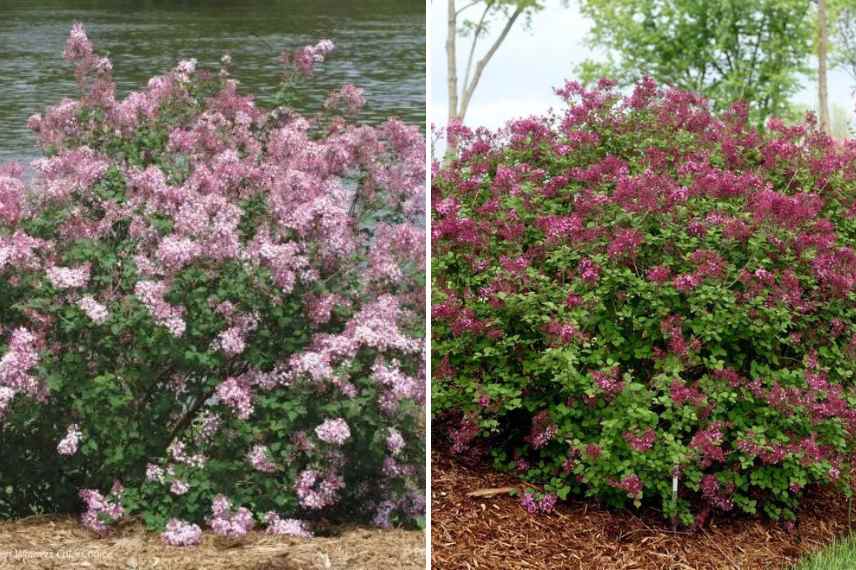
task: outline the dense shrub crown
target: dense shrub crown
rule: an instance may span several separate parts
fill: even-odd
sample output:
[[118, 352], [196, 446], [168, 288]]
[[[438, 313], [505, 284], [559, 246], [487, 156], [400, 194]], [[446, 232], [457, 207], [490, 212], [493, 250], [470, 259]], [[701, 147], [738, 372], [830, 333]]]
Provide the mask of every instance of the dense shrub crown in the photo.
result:
[[717, 118], [698, 97], [643, 81], [627, 97], [620, 97], [606, 80], [591, 91], [571, 82], [557, 92], [569, 104], [564, 114], [514, 121], [498, 134], [452, 126], [449, 134], [461, 144], [461, 157], [445, 165], [435, 164], [432, 184], [434, 417], [449, 420], [452, 449], [462, 453], [480, 436], [490, 438], [496, 463], [518, 471], [563, 498], [574, 491], [619, 504], [648, 501], [687, 524], [715, 509], [793, 518], [801, 496], [811, 485], [842, 481], [849, 474], [856, 415], [853, 381], [856, 340], [856, 143], [834, 142], [808, 123], [789, 127], [773, 119], [762, 134], [747, 125], [745, 105]]
[[[362, 90], [350, 85], [328, 98], [323, 114], [307, 118], [284, 106], [268, 111], [238, 91], [227, 55], [220, 70], [208, 71], [189, 59], [121, 100], [116, 98], [110, 62], [96, 53], [82, 26], [74, 26], [64, 54], [74, 66], [82, 94], [29, 119], [47, 156], [35, 162], [35, 178], [29, 183], [17, 164], [0, 165], [0, 311], [3, 315], [0, 372], [0, 516], [84, 509], [83, 523], [102, 534], [119, 518], [139, 514], [171, 544], [195, 544], [203, 527], [235, 537], [260, 524], [271, 532], [308, 535], [312, 518], [359, 514], [381, 526], [417, 520], [424, 509], [424, 219], [425, 146], [421, 131], [393, 120], [371, 127], [348, 119], [365, 103]], [[286, 72], [281, 98], [290, 101], [335, 46], [326, 40], [282, 56]]]

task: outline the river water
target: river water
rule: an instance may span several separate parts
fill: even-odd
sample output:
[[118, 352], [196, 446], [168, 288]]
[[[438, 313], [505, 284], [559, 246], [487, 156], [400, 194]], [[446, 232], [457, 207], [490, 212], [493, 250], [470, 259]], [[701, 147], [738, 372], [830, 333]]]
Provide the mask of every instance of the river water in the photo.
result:
[[40, 154], [26, 125], [27, 117], [66, 97], [76, 96], [76, 86], [70, 66], [61, 58], [64, 44], [73, 21], [83, 22], [98, 52], [109, 55], [120, 96], [144, 86], [149, 77], [169, 71], [179, 59], [195, 57], [201, 65], [216, 68], [225, 51], [233, 57], [234, 75], [246, 92], [255, 94], [263, 101], [275, 92], [281, 69], [278, 63], [279, 52], [330, 38], [337, 44], [337, 50], [319, 69], [304, 98], [306, 111], [315, 111], [328, 92], [348, 81], [365, 89], [367, 104], [362, 118], [373, 123], [393, 116], [422, 127], [425, 120], [425, 0], [273, 0], [269, 1], [187, 0], [0, 0], [0, 163], [10, 160], [28, 162]]

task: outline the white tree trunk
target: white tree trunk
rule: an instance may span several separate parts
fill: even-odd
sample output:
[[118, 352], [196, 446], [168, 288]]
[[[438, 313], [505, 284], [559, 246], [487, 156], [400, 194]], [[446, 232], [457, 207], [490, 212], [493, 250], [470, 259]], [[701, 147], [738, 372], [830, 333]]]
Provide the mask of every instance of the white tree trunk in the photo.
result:
[[827, 11], [826, 0], [818, 0], [817, 43], [818, 73], [817, 79], [818, 83], [819, 120], [821, 129], [825, 134], [830, 134], [830, 128], [828, 94], [827, 60], [828, 58], [828, 34]]

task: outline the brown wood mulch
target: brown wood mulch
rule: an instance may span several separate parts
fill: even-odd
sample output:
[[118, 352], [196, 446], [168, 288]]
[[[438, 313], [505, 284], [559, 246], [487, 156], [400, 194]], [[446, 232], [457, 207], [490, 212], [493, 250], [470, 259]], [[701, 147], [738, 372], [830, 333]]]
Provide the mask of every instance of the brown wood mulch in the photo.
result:
[[329, 569], [390, 570], [396, 569], [415, 570], [425, 568], [425, 533], [417, 531], [385, 530], [354, 527], [337, 529], [334, 535], [305, 539], [269, 535], [255, 531], [240, 539], [227, 539], [204, 532], [201, 544], [193, 547], [173, 547], [164, 544], [156, 533], [147, 532], [140, 523], [124, 524], [108, 537], [96, 538], [74, 519], [67, 517], [32, 517], [10, 522], [0, 522], [0, 569], [28, 570], [32, 569], [207, 570], [245, 569], [264, 570], [325, 570]]
[[520, 485], [518, 480], [482, 466], [466, 466], [450, 457], [448, 453], [434, 451], [432, 458], [432, 479], [431, 552], [432, 568], [437, 570], [514, 569], [682, 569], [687, 570], [788, 568], [802, 556], [830, 544], [835, 539], [848, 533], [848, 501], [830, 489], [808, 498], [795, 529], [789, 532], [780, 523], [739, 517], [712, 518], [702, 530], [675, 532], [655, 514], [610, 510], [579, 499], [560, 502], [554, 514], [530, 515], [519, 505], [519, 498], [505, 494], [469, 498], [468, 493], [481, 489]]

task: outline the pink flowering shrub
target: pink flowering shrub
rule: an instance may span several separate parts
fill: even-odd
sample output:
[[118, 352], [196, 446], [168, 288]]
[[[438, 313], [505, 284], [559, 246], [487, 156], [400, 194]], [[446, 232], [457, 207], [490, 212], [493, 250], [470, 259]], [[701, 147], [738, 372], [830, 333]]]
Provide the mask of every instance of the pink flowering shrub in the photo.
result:
[[772, 119], [763, 133], [749, 126], [743, 104], [714, 117], [703, 100], [685, 92], [660, 88], [646, 79], [624, 98], [605, 80], [591, 91], [571, 82], [557, 92], [569, 105], [563, 114], [517, 120], [498, 133], [454, 127], [462, 151], [455, 161], [434, 165], [432, 196], [433, 286], [433, 402], [435, 418], [446, 421], [452, 450], [459, 454], [486, 438], [498, 466], [519, 471], [562, 499], [573, 493], [597, 497], [616, 505], [648, 503], [687, 525], [714, 510], [766, 514], [775, 518], [793, 519], [803, 494], [814, 486], [838, 482], [846, 490], [856, 427], [856, 307], [856, 141], [833, 142], [810, 122], [792, 127]]
[[[97, 54], [81, 25], [74, 26], [64, 54], [76, 73], [81, 92], [29, 120], [45, 151], [30, 182], [19, 165], [0, 165], [0, 449], [0, 516], [22, 516], [34, 512], [83, 512], [84, 524], [103, 535], [122, 517], [141, 517], [171, 545], [196, 544], [202, 528], [233, 536], [269, 524], [271, 532], [310, 536], [313, 520], [360, 517], [383, 524], [414, 524], [424, 513], [424, 238], [425, 146], [420, 130], [393, 120], [371, 127], [322, 110], [308, 117], [282, 105], [267, 110], [238, 90], [226, 57], [220, 70], [206, 70], [190, 59], [122, 99], [117, 98], [109, 61]], [[334, 49], [326, 40], [283, 56], [285, 93], [298, 88]], [[352, 109], [362, 101], [362, 91], [351, 86], [330, 99]]]

